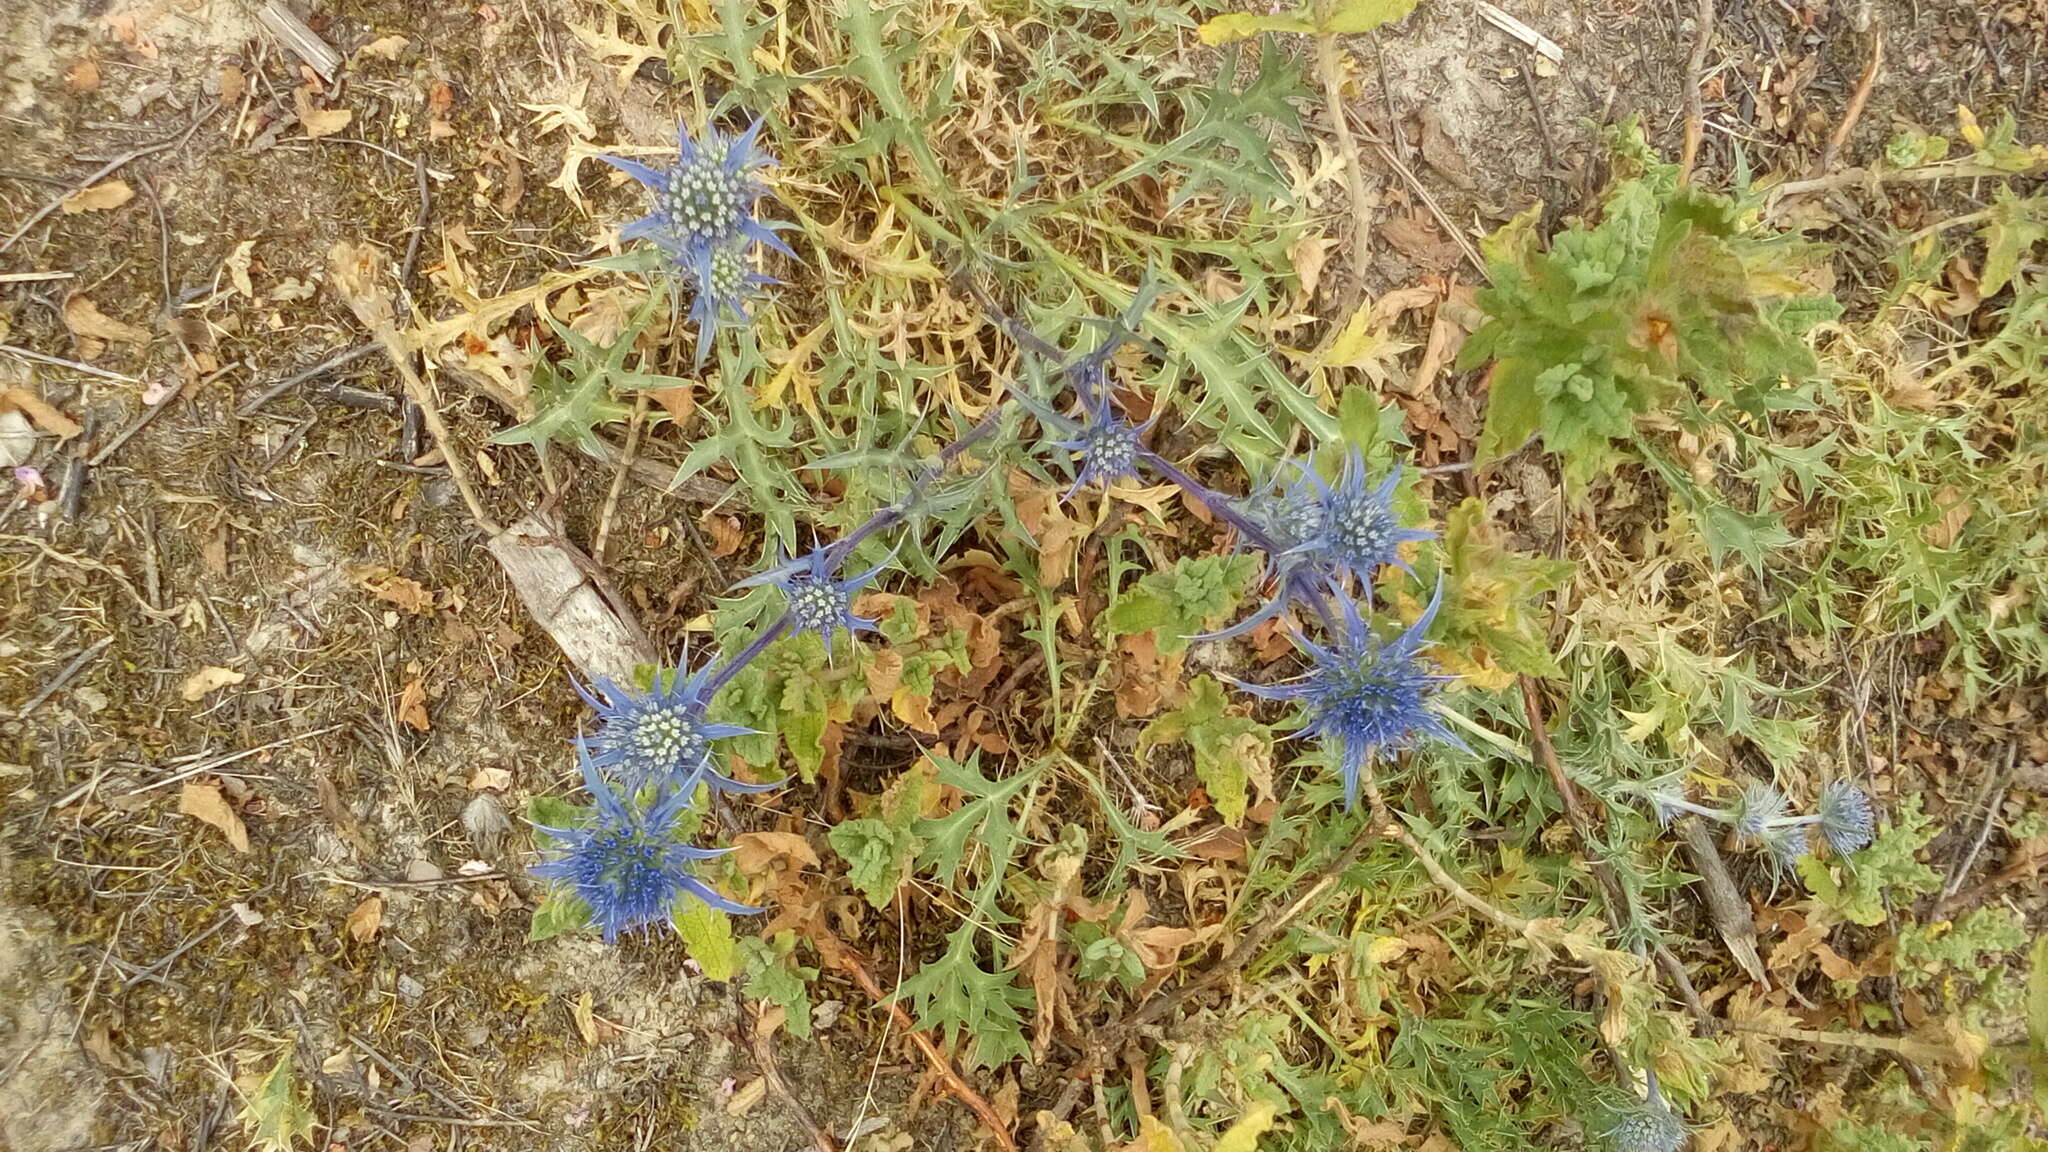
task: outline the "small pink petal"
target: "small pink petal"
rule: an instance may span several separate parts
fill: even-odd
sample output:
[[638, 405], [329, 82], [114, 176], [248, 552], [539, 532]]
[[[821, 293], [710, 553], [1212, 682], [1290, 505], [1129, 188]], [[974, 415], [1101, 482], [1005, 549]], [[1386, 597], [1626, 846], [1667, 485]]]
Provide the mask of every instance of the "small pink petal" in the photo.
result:
[[13, 478], [20, 487], [20, 495], [27, 499], [34, 499], [45, 489], [45, 483], [41, 471], [33, 466], [21, 465], [13, 468], [12, 472]]
[[161, 402], [176, 390], [167, 380], [153, 380], [146, 383], [142, 398], [146, 405], [153, 406]]

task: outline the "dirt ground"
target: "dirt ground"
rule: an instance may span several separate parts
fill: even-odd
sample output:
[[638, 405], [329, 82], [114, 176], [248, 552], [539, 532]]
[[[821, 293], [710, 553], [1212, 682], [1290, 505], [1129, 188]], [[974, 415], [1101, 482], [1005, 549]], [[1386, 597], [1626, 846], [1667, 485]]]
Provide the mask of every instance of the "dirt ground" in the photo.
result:
[[[557, 650], [518, 601], [405, 416], [390, 368], [374, 354], [278, 393], [273, 386], [365, 339], [321, 283], [335, 241], [371, 241], [392, 254], [424, 315], [445, 311], [453, 289], [433, 271], [451, 244], [500, 291], [580, 258], [627, 205], [585, 171], [586, 211], [551, 186], [562, 148], [530, 108], [579, 100], [610, 137], [659, 144], [685, 103], [651, 64], [625, 89], [564, 30], [578, 0], [340, 0], [303, 13], [343, 58], [352, 124], [311, 139], [294, 95], [309, 74], [238, 0], [27, 0], [0, 9], [0, 237], [115, 157], [132, 199], [36, 221], [0, 257], [0, 303], [0, 342], [59, 362], [0, 354], [0, 386], [27, 385], [84, 426], [77, 438], [35, 447], [48, 498], [11, 497], [0, 511], [0, 1099], [0, 1149], [240, 1147], [236, 1082], [292, 1049], [326, 1148], [800, 1148], [804, 1131], [761, 1092], [731, 995], [691, 973], [673, 939], [615, 948], [574, 936], [528, 944], [532, 850], [517, 816], [528, 798], [570, 786], [566, 740], [582, 715]], [[1563, 68], [1541, 67], [1467, 3], [1430, 0], [1410, 19], [1358, 44], [1354, 118], [1387, 145], [1373, 160], [1382, 233], [1367, 278], [1381, 286], [1461, 265], [1450, 229], [1475, 237], [1539, 197], [1570, 213], [1599, 187], [1597, 125], [1640, 113], [1656, 142], [1676, 150], [1694, 17], [1661, 0], [1538, 0], [1509, 7], [1564, 48]], [[1799, 173], [1812, 169], [1870, 54], [1862, 19], [1884, 30], [1886, 71], [1843, 154], [1860, 162], [1902, 124], [1945, 130], [1957, 104], [2018, 110], [2034, 139], [2048, 122], [2040, 18], [2006, 20], [1967, 0], [1732, 0], [1709, 58], [1707, 167]], [[881, 1033], [873, 1006], [848, 986], [846, 1014], [780, 1058], [815, 1113], [842, 1133], [865, 1117], [870, 1149], [949, 1146], [949, 1106], [912, 1107], [920, 1074]], [[610, 524], [606, 569], [661, 643], [672, 646], [719, 582], [696, 527], [703, 493], [639, 485]], [[595, 533], [611, 470], [557, 455], [545, 477], [521, 449], [479, 448], [487, 500], [502, 513], [559, 500], [572, 537]], [[470, 445], [510, 422], [485, 394], [448, 395], [447, 418]], [[209, 782], [247, 842], [180, 812], [194, 782]], [[673, 460], [682, 445], [656, 439], [648, 458]], [[466, 810], [513, 815], [509, 834]]]

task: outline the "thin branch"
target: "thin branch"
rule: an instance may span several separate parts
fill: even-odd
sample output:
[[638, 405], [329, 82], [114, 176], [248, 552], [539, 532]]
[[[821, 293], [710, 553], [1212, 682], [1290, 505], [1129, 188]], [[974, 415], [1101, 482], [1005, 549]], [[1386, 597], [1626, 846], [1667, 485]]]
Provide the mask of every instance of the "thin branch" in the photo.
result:
[[1880, 25], [1871, 29], [1871, 48], [1868, 60], [1842, 119], [1831, 135], [1823, 151], [1817, 174], [1823, 175], [1832, 168], [1864, 110], [1880, 70], [1884, 55], [1882, 29]]
[[[1338, 315], [1346, 319], [1356, 310], [1364, 292], [1366, 266], [1371, 244], [1371, 209], [1363, 178], [1363, 167], [1359, 149], [1350, 127], [1348, 109], [1342, 93], [1341, 64], [1335, 35], [1330, 34], [1315, 35], [1317, 68], [1323, 89], [1325, 102], [1341, 157], [1352, 219], [1351, 277]], [[1341, 320], [1326, 339], [1333, 342], [1341, 327]]]
[[990, 1103], [964, 1079], [927, 1033], [921, 1030], [890, 993], [883, 990], [865, 964], [845, 945], [823, 928], [812, 936], [825, 962], [851, 977], [876, 1003], [884, 1008], [922, 1053], [933, 1072], [952, 1094], [973, 1112], [988, 1131], [1000, 1152], [1019, 1152], [1014, 1137]]
[[78, 191], [91, 187], [107, 176], [138, 159], [181, 146], [209, 119], [220, 109], [218, 102], [213, 102], [184, 129], [175, 136], [117, 156], [52, 200], [34, 214], [0, 244], [0, 253], [4, 253], [45, 218], [59, 209], [65, 200]]
[[1702, 88], [1705, 65], [1714, 32], [1715, 18], [1715, 0], [1696, 0], [1696, 36], [1688, 62], [1686, 77], [1684, 138], [1678, 165], [1678, 180], [1681, 185], [1689, 182], [1696, 163], [1704, 120]]

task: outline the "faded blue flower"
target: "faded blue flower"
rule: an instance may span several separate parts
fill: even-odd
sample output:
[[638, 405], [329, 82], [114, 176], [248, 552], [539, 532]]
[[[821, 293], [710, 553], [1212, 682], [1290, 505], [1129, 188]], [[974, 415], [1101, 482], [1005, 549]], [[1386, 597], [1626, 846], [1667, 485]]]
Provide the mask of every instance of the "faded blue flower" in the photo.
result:
[[718, 772], [713, 766], [711, 743], [717, 739], [752, 734], [752, 729], [707, 720], [709, 668], [686, 675], [681, 664], [676, 669], [655, 673], [653, 693], [642, 696], [603, 679], [594, 684], [595, 692], [576, 684], [577, 693], [599, 713], [600, 726], [593, 735], [581, 741], [596, 767], [606, 769], [634, 794], [649, 786], [666, 787], [686, 795], [701, 781], [719, 792], [759, 793], [777, 786], [740, 783]]
[[1845, 857], [1869, 845], [1874, 838], [1875, 822], [1870, 799], [1861, 788], [1846, 780], [1835, 780], [1824, 786], [1819, 799], [1817, 819], [1823, 837], [1836, 854]]
[[1426, 609], [1409, 628], [1388, 642], [1375, 636], [1353, 602], [1344, 600], [1344, 631], [1329, 648], [1297, 636], [1296, 642], [1314, 664], [1308, 675], [1290, 683], [1268, 686], [1239, 684], [1262, 698], [1300, 701], [1306, 721], [1298, 734], [1313, 735], [1334, 747], [1339, 756], [1348, 807], [1355, 806], [1362, 768], [1373, 755], [1407, 748], [1428, 737], [1464, 747], [1430, 705], [1430, 697], [1451, 677], [1438, 674], [1421, 655], [1425, 635], [1441, 603], [1441, 584]]
[[1772, 785], [1758, 780], [1744, 786], [1730, 814], [1734, 828], [1742, 839], [1753, 842], [1762, 842], [1773, 829], [1783, 826], [1788, 820], [1789, 802], [1784, 793]]
[[842, 628], [852, 631], [876, 630], [876, 620], [853, 615], [851, 605], [855, 596], [887, 567], [886, 563], [847, 579], [835, 579], [835, 570], [839, 560], [833, 547], [820, 547], [734, 584], [736, 590], [770, 583], [782, 591], [787, 601], [790, 627], [799, 632], [814, 632], [822, 637], [829, 657], [836, 633]]
[[1687, 1142], [1687, 1128], [1654, 1091], [1650, 1099], [1618, 1115], [1606, 1134], [1615, 1152], [1680, 1152]]
[[651, 240], [697, 274], [701, 284], [711, 281], [710, 264], [718, 250], [759, 241], [794, 258], [795, 254], [768, 226], [754, 218], [754, 206], [768, 190], [753, 176], [754, 170], [775, 161], [756, 145], [762, 122], [758, 120], [737, 137], [727, 137], [714, 128], [706, 128], [701, 146], [679, 125], [677, 163], [665, 172], [625, 158], [603, 155], [598, 158], [625, 172], [654, 192], [654, 211], [623, 228], [622, 238]]
[[671, 920], [679, 903], [688, 896], [726, 913], [749, 914], [760, 910], [729, 900], [692, 874], [692, 863], [722, 855], [724, 850], [701, 849], [685, 843], [677, 822], [688, 806], [688, 791], [678, 788], [658, 789], [646, 809], [637, 809], [604, 779], [593, 757], [579, 748], [579, 765], [585, 785], [596, 802], [590, 818], [573, 828], [541, 828], [560, 843], [559, 855], [533, 869], [535, 876], [566, 882], [590, 909], [592, 920], [608, 943], [615, 941], [620, 933]]
[[1112, 410], [1105, 397], [1071, 439], [1055, 442], [1057, 446], [1075, 453], [1078, 458], [1075, 481], [1062, 499], [1070, 500], [1081, 488], [1097, 484], [1106, 486], [1118, 479], [1138, 476], [1137, 461], [1141, 452], [1140, 439], [1142, 429], [1132, 425]]

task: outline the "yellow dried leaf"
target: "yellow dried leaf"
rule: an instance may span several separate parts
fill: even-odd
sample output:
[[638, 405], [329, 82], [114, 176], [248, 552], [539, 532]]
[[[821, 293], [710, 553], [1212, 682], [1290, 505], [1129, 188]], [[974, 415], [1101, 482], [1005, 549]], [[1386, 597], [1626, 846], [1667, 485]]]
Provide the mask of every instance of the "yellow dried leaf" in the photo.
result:
[[247, 853], [252, 850], [245, 824], [225, 798], [217, 784], [188, 781], [181, 788], [179, 814], [191, 816], [221, 831], [235, 851]]
[[134, 198], [135, 192], [125, 180], [113, 179], [75, 192], [63, 198], [60, 204], [61, 214], [72, 215], [86, 212], [108, 210], [121, 206]]
[[309, 138], [319, 138], [336, 134], [346, 128], [353, 119], [353, 111], [346, 109], [325, 109], [314, 107], [307, 88], [294, 89], [294, 102], [302, 127]]
[[190, 674], [183, 682], [180, 690], [182, 698], [188, 702], [197, 702], [207, 695], [223, 687], [242, 683], [247, 678], [243, 672], [219, 666], [205, 666]]

